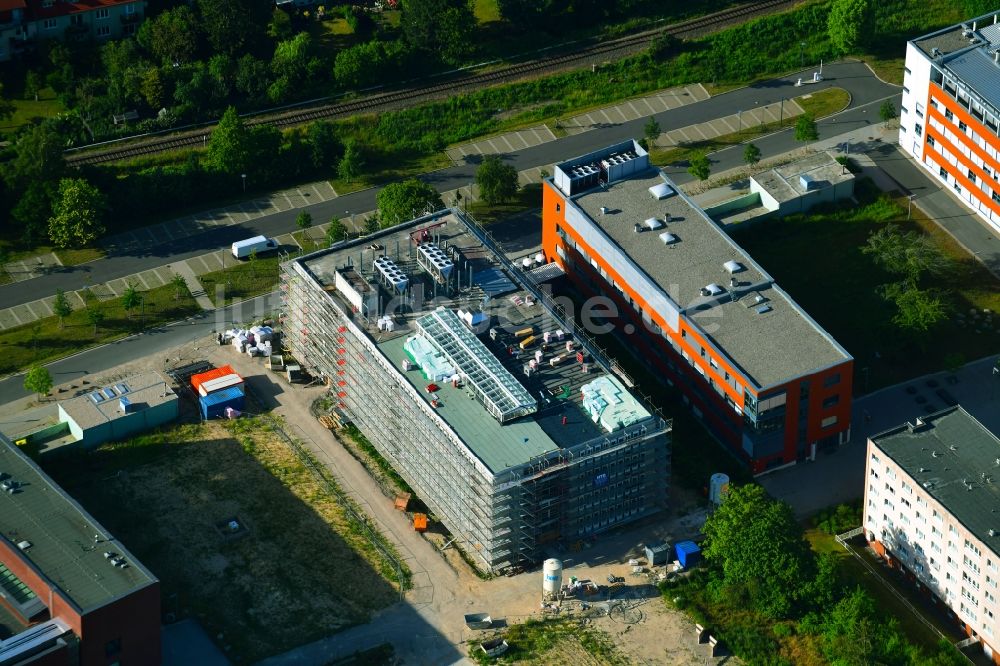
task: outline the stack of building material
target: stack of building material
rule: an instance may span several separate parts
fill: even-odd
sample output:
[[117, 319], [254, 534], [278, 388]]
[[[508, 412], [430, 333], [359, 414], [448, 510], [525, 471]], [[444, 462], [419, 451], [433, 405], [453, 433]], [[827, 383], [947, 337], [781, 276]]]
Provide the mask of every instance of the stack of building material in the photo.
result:
[[422, 372], [429, 381], [445, 382], [450, 380], [455, 374], [456, 370], [448, 361], [443, 354], [433, 347], [429, 341], [422, 336], [416, 335], [408, 338], [404, 344], [404, 351]]
[[599, 423], [608, 433], [627, 427], [640, 420], [645, 416], [645, 412], [638, 403], [621, 385], [616, 379], [608, 376], [603, 376], [581, 387], [582, 399], [583, 406], [595, 423]]

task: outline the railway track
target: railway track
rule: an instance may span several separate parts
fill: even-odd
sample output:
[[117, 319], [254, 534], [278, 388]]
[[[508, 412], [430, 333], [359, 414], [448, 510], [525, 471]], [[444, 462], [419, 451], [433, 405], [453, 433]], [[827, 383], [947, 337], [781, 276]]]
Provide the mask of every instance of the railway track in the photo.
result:
[[[728, 24], [737, 22], [793, 4], [792, 0], [761, 0], [674, 24], [664, 28], [631, 35], [545, 58], [506, 66], [486, 72], [458, 75], [434, 84], [398, 89], [350, 101], [300, 109], [283, 113], [246, 118], [247, 125], [271, 124], [280, 127], [288, 127], [322, 119], [330, 119], [394, 109], [414, 102], [440, 98], [460, 91], [505, 83], [621, 54], [629, 54], [646, 47], [657, 35], [666, 34], [681, 38], [698, 36]], [[211, 134], [211, 127], [188, 132], [124, 145], [108, 150], [82, 152], [78, 150], [66, 151], [66, 162], [71, 166], [106, 163], [139, 156], [204, 145]]]

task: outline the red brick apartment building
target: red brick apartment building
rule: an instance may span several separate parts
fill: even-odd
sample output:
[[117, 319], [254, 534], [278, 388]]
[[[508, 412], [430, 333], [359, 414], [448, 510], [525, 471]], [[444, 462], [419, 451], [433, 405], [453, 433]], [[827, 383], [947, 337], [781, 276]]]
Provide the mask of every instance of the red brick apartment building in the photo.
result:
[[993, 13], [908, 41], [907, 46], [899, 135], [900, 146], [943, 183], [949, 186], [964, 203], [986, 221], [995, 232], [1000, 232], [1000, 88], [1000, 14]]
[[546, 257], [560, 266], [584, 296], [605, 296], [614, 302], [620, 315], [617, 328], [629, 345], [672, 385], [678, 387], [693, 412], [756, 474], [814, 456], [817, 447], [838, 445], [849, 439], [853, 358], [779, 287], [771, 277], [660, 171], [650, 165], [646, 151], [632, 140], [556, 165], [554, 175], [543, 182], [543, 247]]
[[946, 409], [868, 438], [864, 516], [865, 535], [872, 548], [892, 566], [902, 569], [918, 588], [952, 610], [969, 636], [978, 638], [986, 655], [999, 665], [1000, 613], [1000, 460], [1000, 440], [959, 406]]
[[77, 503], [4, 436], [0, 435], [0, 630], [0, 663], [7, 665], [58, 666], [154, 666], [160, 663], [160, 582]]

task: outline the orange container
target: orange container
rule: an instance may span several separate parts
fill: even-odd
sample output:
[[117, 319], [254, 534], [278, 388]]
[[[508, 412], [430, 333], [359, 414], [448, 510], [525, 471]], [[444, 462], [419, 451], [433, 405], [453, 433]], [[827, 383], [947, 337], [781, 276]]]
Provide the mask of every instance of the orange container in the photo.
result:
[[414, 515], [413, 522], [414, 530], [420, 532], [426, 531], [428, 522], [426, 514], [420, 513], [415, 513]]

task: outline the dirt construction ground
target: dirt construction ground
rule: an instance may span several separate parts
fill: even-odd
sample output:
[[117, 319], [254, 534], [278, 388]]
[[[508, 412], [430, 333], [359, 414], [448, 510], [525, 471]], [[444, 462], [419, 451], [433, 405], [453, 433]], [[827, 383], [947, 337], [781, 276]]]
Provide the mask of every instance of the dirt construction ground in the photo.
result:
[[[309, 406], [324, 393], [323, 387], [290, 386], [281, 375], [266, 370], [262, 359], [252, 359], [207, 339], [91, 379], [94, 384], [141, 369], [163, 370], [199, 360], [233, 365], [266, 409], [283, 420], [290, 433], [332, 472], [339, 485], [372, 519], [412, 573], [412, 587], [400, 603], [395, 588], [370, 567], [354, 567], [341, 539], [298, 498], [289, 493], [264, 501], [259, 491], [272, 485], [285, 489], [268, 470], [237, 467], [243, 447], [229, 431], [219, 429], [211, 466], [197, 445], [179, 446], [172, 457], [127, 474], [97, 493], [106, 510], [93, 509], [96, 516], [125, 537], [127, 522], [143, 525], [125, 542], [153, 572], [175, 570], [176, 582], [170, 590], [164, 574], [164, 611], [198, 616], [218, 645], [255, 660], [266, 656], [261, 666], [325, 664], [389, 641], [400, 663], [418, 665], [468, 663], [469, 641], [483, 639], [483, 633], [464, 626], [465, 613], [486, 612], [512, 626], [541, 617], [541, 570], [483, 581], [454, 552], [454, 545], [443, 554], [431, 540], [413, 531], [409, 521], [355, 458], [309, 413]], [[684, 614], [669, 610], [647, 578], [631, 577], [627, 559], [641, 555], [640, 543], [695, 536], [706, 514], [700, 499], [674, 490], [671, 511], [620, 532], [604, 535], [588, 547], [557, 554], [564, 562], [564, 578], [592, 579], [607, 589], [607, 574], [625, 577], [625, 610], [586, 619], [587, 630], [603, 632], [624, 663], [677, 665], [733, 662], [732, 658], [708, 660], [708, 645], [696, 643], [694, 625]], [[226, 543], [214, 523], [235, 514], [259, 534], [270, 512], [281, 536], [256, 552], [242, 552], [246, 539]], [[597, 663], [580, 642], [559, 642], [545, 653], [523, 663], [566, 664]], [[568, 601], [557, 616], [578, 621], [584, 615], [578, 602]], [[82, 475], [95, 485], [119, 472], [109, 463], [105, 470]], [[284, 548], [301, 547], [308, 557], [289, 566]], [[229, 630], [220, 630], [213, 617], [231, 615]], [[371, 622], [365, 622], [369, 612], [381, 607]], [[602, 605], [594, 598], [588, 616]], [[182, 476], [201, 481], [178, 484]], [[238, 585], [222, 584], [234, 576]], [[195, 605], [194, 596], [209, 601]]]

